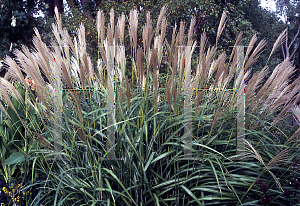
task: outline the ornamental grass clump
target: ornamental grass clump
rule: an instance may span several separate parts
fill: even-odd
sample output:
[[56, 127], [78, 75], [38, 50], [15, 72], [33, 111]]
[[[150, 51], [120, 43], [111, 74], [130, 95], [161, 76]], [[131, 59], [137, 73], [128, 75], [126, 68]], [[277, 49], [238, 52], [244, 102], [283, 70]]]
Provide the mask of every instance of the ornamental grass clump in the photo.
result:
[[[193, 17], [186, 37], [184, 22], [179, 23], [179, 33], [175, 24], [170, 45], [166, 38], [166, 7], [163, 7], [157, 21], [156, 29], [152, 28], [152, 20], [149, 12], [142, 33], [143, 43], [138, 42], [137, 34], [138, 14], [137, 10], [131, 10], [129, 17], [129, 30], [130, 45], [125, 45], [125, 16], [121, 14], [115, 26], [114, 11], [110, 10], [110, 22], [106, 26], [104, 13], [99, 11], [97, 17], [99, 59], [96, 69], [86, 51], [85, 30], [84, 25], [80, 26], [75, 37], [71, 37], [64, 28], [56, 8], [57, 23], [52, 25], [56, 41], [47, 46], [42, 40], [37, 29], [33, 39], [34, 47], [31, 51], [26, 47], [15, 51], [16, 59], [6, 58], [8, 73], [1, 81], [1, 96], [10, 107], [10, 95], [21, 100], [10, 81], [18, 81], [31, 92], [27, 80], [34, 81], [37, 101], [29, 95], [22, 105], [26, 108], [27, 104], [36, 111], [38, 118], [33, 120], [34, 128], [25, 126], [34, 142], [25, 153], [32, 177], [35, 171], [43, 173], [48, 177], [38, 183], [47, 193], [40, 192], [34, 202], [38, 204], [49, 205], [217, 205], [259, 204], [262, 199], [260, 189], [255, 183], [259, 179], [269, 185], [266, 199], [274, 205], [279, 205], [287, 202], [284, 193], [288, 187], [285, 180], [299, 174], [299, 166], [291, 168], [299, 159], [298, 141], [299, 129], [291, 128], [292, 134], [286, 135], [281, 128], [285, 127], [284, 118], [285, 112], [293, 108], [299, 121], [299, 109], [296, 105], [300, 98], [299, 89], [299, 78], [292, 84], [288, 85], [288, 79], [295, 69], [290, 60], [286, 59], [276, 67], [266, 82], [262, 82], [268, 71], [268, 66], [251, 76], [251, 67], [256, 61], [266, 43], [264, 39], [254, 47], [258, 37], [253, 36], [245, 55], [241, 61], [238, 47], [242, 38], [242, 33], [238, 37], [228, 63], [225, 52], [216, 57], [217, 46], [206, 48], [207, 38], [206, 33], [202, 33], [196, 71], [192, 75], [191, 60], [197, 47], [197, 42], [192, 38], [195, 21]], [[238, 159], [236, 154], [237, 116], [242, 111], [240, 97], [245, 94], [245, 123], [244, 156]], [[227, 10], [222, 15], [216, 41], [218, 41], [225, 26]], [[274, 46], [274, 50], [278, 47], [286, 36], [282, 32]], [[126, 59], [125, 46], [131, 46], [132, 59]], [[236, 73], [237, 68], [245, 68], [245, 73]], [[159, 72], [164, 65], [168, 68], [167, 73]], [[0, 105], [1, 109], [6, 113], [6, 105]], [[21, 122], [23, 117], [19, 115]]]

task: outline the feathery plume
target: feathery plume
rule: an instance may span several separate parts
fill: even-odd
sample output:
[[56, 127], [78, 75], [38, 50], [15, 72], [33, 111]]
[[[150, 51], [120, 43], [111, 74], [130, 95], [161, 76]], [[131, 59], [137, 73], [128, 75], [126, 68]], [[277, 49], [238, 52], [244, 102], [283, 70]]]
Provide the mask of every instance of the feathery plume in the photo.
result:
[[152, 22], [150, 14], [150, 12], [148, 12], [147, 17], [147, 49], [146, 47], [147, 51], [146, 49], [147, 55], [150, 49], [151, 42], [153, 37], [153, 31]]
[[75, 51], [74, 43], [73, 42], [70, 35], [67, 30], [68, 29], [64, 29], [63, 31], [63, 35], [64, 43], [65, 45], [69, 45], [70, 47], [68, 48], [71, 48], [71, 52], [74, 53]]
[[134, 43], [134, 46], [135, 50], [133, 51], [136, 51], [137, 47], [137, 31], [138, 17], [138, 13], [136, 9], [135, 10], [131, 10], [129, 16], [129, 32], [131, 44]]
[[96, 19], [97, 29], [98, 37], [98, 41], [100, 41], [100, 46], [103, 46], [104, 39], [105, 35], [105, 31], [104, 27], [105, 23], [105, 19], [104, 12], [100, 10], [99, 10], [97, 14], [97, 21]]
[[[221, 115], [222, 113], [221, 109], [222, 110], [221, 108], [218, 108], [215, 115], [211, 128], [208, 138], [208, 140], [211, 136], [213, 129]], [[220, 113], [221, 111], [221, 114]]]
[[[169, 53], [168, 60], [169, 58], [168, 64], [170, 67], [172, 62], [174, 50], [176, 37], [176, 30], [177, 26], [175, 22], [175, 25], [173, 29], [172, 39], [171, 43], [171, 47]], [[175, 75], [176, 74], [175, 70], [174, 69], [172, 75]]]
[[55, 17], [58, 26], [59, 28], [60, 33], [62, 34], [62, 30], [63, 32], [62, 27], [62, 23], [61, 19], [59, 15], [58, 8], [55, 6], [54, 12], [55, 10], [55, 15], [56, 19]]
[[12, 70], [13, 74], [12, 74], [16, 80], [18, 80], [25, 86], [27, 85], [24, 78], [19, 66], [16, 63], [11, 57], [7, 56], [4, 61], [8, 66], [8, 68], [10, 68]]
[[[0, 84], [0, 92], [0, 96], [2, 96], [4, 100], [18, 116], [20, 118], [17, 111], [16, 110], [10, 99], [10, 98], [7, 92], [6, 91], [6, 90], [2, 84]], [[3, 81], [3, 78], [0, 78], [1, 79], [0, 83]]]
[[160, 40], [161, 39], [160, 46], [161, 48], [164, 42], [165, 35], [166, 33], [167, 21], [166, 17], [163, 17], [162, 21], [161, 30], [161, 36]]
[[247, 102], [254, 97], [255, 93], [256, 90], [260, 87], [263, 80], [266, 75], [267, 75], [268, 71], [268, 66], [265, 66], [260, 72], [256, 72], [249, 81], [247, 87], [245, 89], [245, 101]]
[[245, 71], [247, 71], [249, 67], [253, 65], [257, 60], [262, 52], [261, 50], [265, 47], [266, 43], [267, 43], [265, 39], [264, 39], [262, 40], [261, 40], [249, 58], [245, 66]]
[[247, 60], [248, 58], [248, 56], [252, 50], [254, 46], [254, 45], [258, 38], [257, 38], [256, 34], [254, 34], [250, 41], [248, 48], [247, 46], [246, 56], [245, 54], [244, 65]]
[[154, 48], [158, 49], [157, 50], [158, 65], [160, 66], [163, 53], [163, 48], [161, 42], [162, 41], [161, 36], [156, 36], [154, 39]]
[[185, 23], [181, 21], [180, 23], [179, 36], [179, 46], [182, 46], [183, 44], [183, 39], [185, 28]]
[[60, 48], [62, 48], [61, 42], [62, 43], [59, 33], [58, 26], [56, 24], [52, 24], [52, 31], [55, 37]]
[[123, 45], [124, 38], [125, 24], [125, 16], [122, 12], [122, 15], [119, 17], [117, 25], [118, 25], [119, 33], [120, 44]]
[[85, 52], [86, 50], [86, 45], [85, 32], [85, 28], [83, 24], [84, 23], [81, 23], [79, 29], [77, 30], [77, 34], [79, 41], [80, 50], [81, 52]]
[[274, 44], [268, 59], [268, 62], [270, 58], [273, 53], [282, 43], [285, 39], [286, 37], [287, 27], [278, 37]]
[[110, 23], [111, 35], [113, 38], [114, 34], [114, 12], [113, 8], [111, 8], [110, 13]]
[[227, 12], [227, 10], [225, 9], [222, 14], [222, 15], [219, 26], [217, 32], [216, 43], [217, 43], [221, 34], [225, 27], [225, 23]]
[[190, 26], [188, 34], [188, 41], [187, 46], [191, 46], [192, 44], [192, 39], [194, 28], [196, 21], [196, 19], [194, 15], [191, 20]]
[[235, 52], [238, 45], [240, 45], [241, 40], [242, 38], [243, 32], [240, 32], [238, 37], [237, 38], [237, 39], [234, 45], [230, 58], [229, 62], [231, 62], [231, 61], [234, 56], [235, 54], [236, 56], [236, 52]]
[[295, 119], [299, 126], [300, 126], [300, 107], [298, 106], [294, 106], [292, 109], [292, 111], [295, 115], [296, 118]]
[[216, 65], [217, 69], [217, 73], [215, 78], [214, 87], [216, 87], [218, 81], [219, 83], [221, 75], [221, 74], [224, 70], [226, 58], [226, 54], [224, 51], [218, 58], [216, 62], [217, 62]]
[[166, 5], [164, 5], [161, 10], [157, 21], [156, 32], [156, 36], [158, 34], [159, 28], [160, 25], [162, 20], [165, 15], [166, 11], [167, 10]]

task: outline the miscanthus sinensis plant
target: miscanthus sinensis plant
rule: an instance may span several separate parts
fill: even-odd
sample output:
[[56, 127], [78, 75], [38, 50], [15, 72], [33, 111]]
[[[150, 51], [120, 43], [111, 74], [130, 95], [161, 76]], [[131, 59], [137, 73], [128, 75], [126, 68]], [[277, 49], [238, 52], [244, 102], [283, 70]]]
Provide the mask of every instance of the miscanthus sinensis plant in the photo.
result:
[[[166, 41], [166, 7], [163, 7], [154, 28], [149, 12], [142, 33], [142, 43], [137, 39], [138, 10], [132, 10], [128, 18], [128, 28], [130, 45], [124, 45], [126, 16], [121, 15], [115, 23], [114, 11], [110, 10], [110, 22], [106, 26], [104, 13], [100, 10], [97, 16], [98, 44], [94, 46], [99, 51], [98, 67], [94, 67], [86, 51], [85, 30], [83, 25], [79, 26], [76, 37], [71, 37], [62, 26], [62, 22], [56, 9], [57, 24], [53, 24], [53, 31], [56, 41], [47, 46], [42, 40], [37, 29], [33, 39], [34, 47], [31, 51], [25, 46], [15, 51], [16, 59], [6, 58], [8, 73], [1, 81], [1, 95], [5, 102], [17, 112], [11, 103], [10, 97], [14, 95], [25, 107], [35, 108], [37, 118], [33, 119], [30, 124], [35, 126], [35, 130], [29, 128], [19, 115], [34, 143], [26, 152], [30, 174], [37, 171], [46, 174], [47, 178], [39, 183], [42, 189], [35, 199], [34, 203], [46, 205], [219, 205], [265, 204], [269, 200], [275, 205], [296, 201], [294, 197], [286, 198], [282, 193], [291, 187], [288, 183], [291, 179], [299, 177], [299, 156], [298, 141], [299, 129], [294, 127], [286, 130], [285, 115], [287, 111], [294, 111], [293, 118], [299, 121], [299, 108], [296, 104], [300, 100], [299, 87], [299, 77], [293, 84], [288, 84], [288, 79], [295, 69], [290, 60], [286, 59], [275, 68], [267, 80], [263, 81], [269, 69], [267, 65], [259, 72], [251, 75], [251, 69], [266, 43], [264, 39], [255, 46], [257, 36], [252, 37], [242, 62], [240, 62], [238, 48], [242, 38], [242, 33], [238, 37], [228, 62], [225, 52], [216, 56], [217, 46], [206, 48], [207, 36], [204, 32], [199, 43], [192, 39], [195, 18], [193, 18], [185, 36], [185, 24], [181, 22], [178, 29], [174, 25], [171, 43]], [[239, 98], [244, 95], [245, 99], [245, 145], [244, 158], [236, 158], [237, 114]], [[36, 90], [34, 95], [27, 95], [25, 100], [21, 98], [11, 82], [18, 81], [31, 93], [25, 80], [34, 81]], [[270, 189], [262, 193], [256, 182], [259, 178], [268, 184]], [[217, 42], [224, 28], [226, 17], [224, 10], [217, 34]], [[275, 43], [270, 57], [286, 37], [284, 31]], [[191, 131], [190, 145], [186, 143], [185, 132], [186, 124], [190, 125]], [[244, 68], [245, 74], [236, 76], [236, 71], [239, 64]], [[125, 49], [131, 47], [131, 59], [126, 58]], [[191, 68], [190, 63], [193, 58], [197, 63], [196, 68]], [[192, 153], [193, 158], [184, 158], [187, 150]], [[199, 55], [196, 59], [192, 53], [199, 47]], [[191, 106], [190, 116], [186, 116], [187, 105]], [[200, 89], [185, 93], [187, 87]], [[159, 71], [164, 66], [168, 71], [164, 74]], [[6, 105], [0, 105], [2, 111], [6, 113]], [[131, 68], [127, 67], [129, 61]]]

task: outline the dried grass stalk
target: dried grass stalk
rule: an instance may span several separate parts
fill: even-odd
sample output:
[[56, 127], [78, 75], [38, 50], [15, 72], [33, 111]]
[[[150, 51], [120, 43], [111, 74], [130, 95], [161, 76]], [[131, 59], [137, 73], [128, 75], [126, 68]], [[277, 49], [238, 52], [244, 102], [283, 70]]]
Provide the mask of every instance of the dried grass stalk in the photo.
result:
[[249, 58], [245, 66], [245, 71], [247, 71], [250, 66], [252, 66], [257, 60], [260, 55], [260, 52], [261, 54], [263, 48], [265, 47], [266, 43], [267, 43], [265, 39], [264, 39], [262, 40], [261, 40]]
[[123, 45], [122, 47], [118, 47], [117, 50], [117, 57], [116, 57], [118, 64], [117, 69], [119, 76], [119, 80], [122, 82], [124, 78], [125, 74], [126, 59], [125, 56], [125, 48]]
[[230, 67], [228, 77], [226, 79], [228, 84], [230, 81], [231, 81], [234, 76], [237, 64], [237, 54], [236, 51], [232, 62]]
[[[175, 44], [176, 36], [176, 30], [177, 26], [175, 22], [175, 25], [173, 29], [172, 39], [171, 43], [171, 47], [169, 52], [168, 61], [168, 65], [171, 66], [173, 57]], [[176, 75], [174, 74], [176, 73], [174, 69], [173, 70], [173, 71], [172, 75]]]
[[267, 75], [268, 71], [268, 66], [265, 66], [260, 72], [256, 72], [249, 81], [247, 87], [245, 89], [245, 101], [247, 102], [254, 98], [255, 92], [259, 87], [260, 87], [263, 80], [266, 75]]
[[35, 27], [35, 35], [37, 35], [33, 37], [33, 43], [36, 50], [35, 57], [36, 55], [37, 64], [40, 66], [43, 73], [47, 78], [49, 81], [50, 79], [50, 59], [53, 59], [48, 48], [47, 47], [42, 41], [39, 33], [37, 29]]
[[154, 39], [154, 48], [158, 49], [157, 50], [157, 52], [158, 58], [157, 56], [158, 60], [158, 65], [160, 66], [163, 53], [163, 48], [161, 42], [162, 41], [161, 36], [156, 36]]
[[100, 47], [99, 49], [101, 54], [101, 56], [105, 64], [106, 66], [107, 64], [107, 60], [106, 55], [104, 49], [104, 47]]
[[5, 88], [2, 84], [3, 80], [4, 82], [3, 78], [0, 78], [0, 94], [1, 96], [11, 109], [16, 113], [19, 118], [20, 119], [21, 119], [18, 114], [18, 113], [15, 108], [11, 101], [9, 96], [8, 93], [7, 93]]
[[119, 102], [121, 106], [123, 102], [123, 91], [124, 93], [123, 88], [123, 82], [121, 82], [121, 84], [119, 88], [118, 94], [119, 98]]
[[64, 61], [63, 60], [61, 68], [62, 70], [62, 76], [65, 81], [66, 82], [69, 89], [73, 89], [73, 86], [71, 80], [70, 73], [67, 71], [66, 66]]
[[200, 102], [202, 99], [204, 92], [203, 90], [197, 90], [197, 97], [195, 105], [195, 113], [198, 114], [199, 114], [198, 111], [198, 107], [200, 103]]
[[185, 57], [183, 51], [180, 58], [180, 82], [181, 86], [183, 86], [182, 82], [183, 82], [184, 71], [185, 61]]
[[167, 20], [165, 16], [164, 16], [162, 20], [161, 32], [161, 36], [160, 40], [161, 38], [160, 47], [162, 48], [164, 42], [166, 31], [167, 24]]
[[187, 46], [191, 46], [192, 44], [192, 40], [194, 28], [196, 21], [196, 19], [194, 15], [191, 20], [190, 27], [188, 33], [188, 41]]
[[118, 27], [119, 33], [120, 45], [123, 45], [124, 41], [124, 37], [125, 25], [125, 16], [122, 12], [122, 15], [119, 17], [117, 25]]
[[59, 34], [59, 30], [57, 25], [53, 24], [52, 25], [52, 31], [60, 48], [62, 48], [62, 41]]
[[224, 72], [224, 68], [226, 59], [226, 55], [224, 51], [218, 58], [216, 61], [217, 74], [216, 75], [214, 84], [214, 88], [215, 88], [217, 84], [220, 80], [221, 73]]
[[240, 32], [234, 45], [230, 58], [229, 62], [231, 62], [231, 61], [234, 56], [235, 54], [236, 56], [236, 51], [235, 53], [237, 46], [238, 48], [238, 44], [239, 46], [242, 38], [243, 32]]
[[[218, 108], [215, 115], [211, 128], [208, 138], [208, 140], [211, 136], [213, 129], [216, 124], [218, 120], [222, 114], [221, 110], [223, 109], [219, 108]], [[221, 115], [220, 113], [221, 111]]]
[[138, 48], [137, 55], [137, 65], [138, 77], [138, 81], [141, 86], [142, 80], [144, 77], [143, 61], [144, 61], [142, 48]]
[[149, 56], [150, 45], [152, 40], [153, 35], [152, 22], [150, 14], [150, 12], [147, 12], [147, 19], [146, 23], [143, 28], [143, 40], [144, 52], [146, 56]]
[[63, 32], [63, 37], [65, 45], [69, 45], [71, 49], [71, 52], [74, 53], [75, 51], [75, 47], [73, 42], [70, 36], [70, 35], [66, 29], [64, 29]]
[[174, 109], [176, 112], [177, 98], [177, 86], [176, 81], [173, 77], [173, 82], [172, 93], [174, 101]]
[[170, 114], [171, 112], [171, 104], [172, 100], [171, 93], [171, 87], [172, 77], [170, 76], [167, 83], [166, 87], [165, 91], [166, 89], [166, 95], [169, 108]]
[[198, 68], [196, 78], [197, 76], [196, 81], [194, 86], [197, 87], [195, 86], [199, 85], [200, 78], [202, 75], [202, 81], [200, 87], [202, 88], [204, 81], [204, 76], [206, 68], [206, 65], [204, 51], [206, 47], [207, 39], [206, 32], [203, 32], [201, 36], [200, 44], [200, 48], [199, 59]]
[[285, 148], [287, 149], [282, 150], [274, 157], [272, 159], [267, 165], [267, 168], [271, 169], [273, 167], [279, 164], [280, 163], [285, 164], [289, 159], [290, 152], [289, 148]]
[[286, 37], [287, 27], [278, 37], [274, 44], [268, 59], [268, 62], [270, 58], [273, 53], [282, 43], [285, 39]]
[[158, 68], [157, 61], [157, 49], [153, 49], [152, 53], [153, 57], [153, 72], [152, 76], [153, 74], [154, 86], [154, 102], [155, 108], [157, 107], [158, 97], [158, 77], [157, 72], [158, 74], [157, 66]]
[[[271, 90], [274, 91], [276, 91], [277, 87], [284, 82], [282, 78], [282, 77], [286, 79], [288, 77], [286, 76], [290, 76], [293, 70], [293, 67], [291, 63], [287, 58], [285, 61], [276, 67], [272, 74], [264, 85], [260, 90], [256, 96], [253, 101], [255, 102], [256, 99], [259, 99], [259, 101], [257, 101], [257, 105], [258, 104], [263, 101], [263, 100], [266, 95], [270, 95]], [[256, 108], [255, 107], [253, 104], [252, 109]]]
[[4, 113], [6, 115], [11, 119], [10, 115], [8, 114], [5, 108], [0, 101], [0, 108]]
[[147, 38], [148, 30], [147, 32], [148, 29], [146, 25], [145, 26], [144, 24], [143, 29], [142, 35], [143, 41], [144, 54], [146, 55], [147, 49], [146, 47], [147, 43]]
[[108, 46], [113, 46], [114, 45], [113, 40], [113, 31], [111, 27], [108, 27], [107, 30], [107, 34]]
[[105, 86], [106, 88], [106, 82], [104, 78], [103, 72], [103, 68], [102, 64], [103, 66], [103, 61], [100, 59], [99, 59], [97, 64], [98, 66], [97, 65], [100, 80], [101, 84]]
[[83, 24], [84, 23], [81, 23], [79, 29], [77, 31], [77, 35], [79, 40], [80, 52], [85, 52], [86, 50], [86, 43], [85, 32], [85, 28]]
[[227, 12], [227, 10], [225, 9], [222, 14], [222, 15], [219, 26], [217, 32], [216, 43], [217, 43], [221, 34], [225, 27], [225, 23]]
[[183, 44], [183, 39], [185, 28], [185, 23], [181, 21], [180, 23], [179, 36], [179, 46], [181, 47]]
[[62, 33], [63, 29], [62, 31], [62, 23], [58, 10], [58, 9], [55, 5], [55, 10], [54, 8], [55, 13], [55, 17], [57, 24], [59, 28], [60, 33]]
[[24, 99], [22, 97], [13, 85], [8, 81], [3, 78], [0, 78], [0, 83], [4, 85], [3, 86], [7, 89], [5, 90], [8, 91], [8, 94], [13, 97], [17, 100], [21, 102], [22, 103], [24, 103]]
[[156, 35], [157, 35], [159, 31], [159, 27], [163, 18], [165, 15], [167, 9], [166, 5], [164, 5], [161, 10], [157, 21], [156, 31]]
[[[114, 42], [115, 50], [118, 46], [119, 34], [119, 30], [116, 24], [115, 28], [114, 37]], [[116, 58], [118, 53], [116, 52], [115, 52], [116, 54]]]
[[[114, 34], [114, 12], [113, 8], [111, 8], [110, 13], [110, 24], [111, 34], [110, 34], [113, 38]], [[109, 34], [108, 35], [109, 37]]]
[[12, 73], [11, 74], [15, 80], [19, 80], [24, 86], [27, 86], [26, 82], [21, 71], [19, 66], [16, 63], [11, 57], [7, 56], [4, 61], [4, 62], [9, 66], [7, 67], [11, 69], [7, 72], [10, 72], [12, 69]]
[[245, 54], [244, 65], [246, 61], [247, 61], [248, 57], [254, 46], [254, 45], [256, 42], [258, 38], [257, 38], [256, 34], [254, 34], [250, 41], [248, 48], [247, 46], [246, 56]]
[[154, 59], [156, 55], [155, 54], [156, 49], [152, 49], [154, 50], [150, 51], [149, 56], [150, 54], [150, 58], [147, 69], [147, 73], [148, 75], [151, 71], [152, 66], [155, 60]]
[[300, 126], [300, 107], [298, 106], [294, 106], [292, 109], [292, 111], [294, 114], [296, 118], [295, 119], [299, 126]]
[[[216, 52], [216, 48], [214, 45], [213, 47], [208, 49], [206, 57], [206, 63], [207, 67], [209, 65], [211, 65], [209, 71], [208, 69], [208, 74], [207, 79], [205, 77], [204, 80], [209, 80], [211, 77], [211, 76], [214, 72], [216, 68], [215, 66], [215, 62], [214, 61], [212, 62], [214, 56]], [[204, 82], [205, 84], [206, 86], [206, 81]]]
[[137, 31], [138, 17], [138, 13], [136, 9], [135, 10], [131, 10], [129, 16], [129, 30], [130, 40], [131, 44], [134, 44], [134, 50], [136, 53], [137, 45]]
[[104, 12], [100, 10], [99, 10], [97, 14], [97, 21], [96, 19], [97, 29], [98, 37], [98, 41], [101, 40], [100, 42], [100, 46], [103, 46], [104, 39], [105, 35], [105, 31], [104, 27], [105, 23], [105, 19]]

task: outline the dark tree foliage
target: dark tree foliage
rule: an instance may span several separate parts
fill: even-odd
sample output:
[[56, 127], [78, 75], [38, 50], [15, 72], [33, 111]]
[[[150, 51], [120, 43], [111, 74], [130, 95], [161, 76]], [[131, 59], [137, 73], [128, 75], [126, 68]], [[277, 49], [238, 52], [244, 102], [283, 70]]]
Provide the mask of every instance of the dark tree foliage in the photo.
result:
[[55, 7], [57, 7], [59, 12], [62, 13], [64, 12], [63, 4], [63, 0], [45, 0], [45, 2], [47, 9], [47, 15], [51, 17], [54, 17], [55, 13], [54, 11]]
[[300, 75], [300, 49], [299, 45], [300, 41], [299, 34], [300, 36], [300, 1], [298, 0], [276, 0], [276, 13], [284, 16], [284, 19], [285, 27], [288, 28], [288, 41], [283, 45], [282, 52], [282, 56], [286, 57], [287, 56], [291, 57], [297, 69], [297, 71], [296, 71], [293, 79], [294, 79]]
[[[255, 0], [244, 0], [241, 5], [240, 10], [242, 10], [246, 19], [250, 22], [252, 27], [256, 32], [258, 39], [256, 45], [263, 39], [267, 40], [267, 45], [265, 46], [265, 50], [261, 55], [256, 64], [254, 65], [253, 72], [255, 72], [262, 69], [266, 64], [274, 43], [279, 35], [285, 28], [284, 23], [279, 21], [279, 19], [274, 12], [267, 11], [267, 10], [261, 7], [259, 1]], [[276, 53], [273, 55], [268, 63], [270, 69], [274, 69], [276, 65], [283, 60], [283, 57], [279, 48]]]
[[[112, 7], [115, 13], [115, 21], [117, 21], [118, 17], [123, 13], [128, 16], [131, 9], [134, 8], [138, 9], [139, 14], [138, 37], [140, 42], [142, 37], [142, 27], [146, 22], [146, 14], [150, 10], [154, 28], [156, 27], [156, 21], [163, 5], [167, 5], [167, 18], [168, 24], [166, 37], [170, 44], [174, 26], [177, 23], [177, 30], [179, 30], [179, 26], [181, 21], [185, 22], [186, 34], [189, 28], [192, 16], [196, 16], [196, 23], [194, 31], [194, 38], [199, 44], [202, 32], [206, 31], [208, 38], [208, 47], [216, 44], [216, 36], [220, 19], [224, 9], [228, 9], [227, 21], [226, 26], [217, 44], [219, 52], [226, 52], [227, 56], [230, 56], [232, 48], [239, 33], [239, 32], [243, 32], [244, 41], [246, 45], [255, 32], [252, 27], [249, 21], [244, 17], [244, 13], [240, 10], [241, 6], [241, 1], [233, 0], [217, 0], [213, 1], [203, 0], [163, 0], [159, 1], [137, 0], [108, 0], [104, 1], [98, 0], [89, 1], [85, 0], [68, 0], [67, 5], [70, 9], [66, 12], [66, 6], [65, 9], [65, 16], [62, 16], [64, 22], [64, 26], [68, 29], [71, 34], [75, 34], [75, 30], [82, 21], [86, 28], [88, 44], [87, 47], [90, 54], [95, 63], [97, 56], [97, 44], [95, 24], [95, 20], [97, 12], [100, 8], [105, 13], [107, 24], [109, 21], [109, 13]], [[49, 30], [50, 26], [53, 21], [55, 20], [47, 19]], [[195, 56], [198, 56], [199, 49], [195, 49]], [[49, 42], [51, 37], [48, 34]], [[129, 42], [129, 38], [124, 40]]]
[[[252, 36], [256, 33], [259, 40], [266, 39], [268, 43], [256, 64], [254, 64], [253, 72], [260, 70], [265, 66], [268, 56], [273, 44], [280, 33], [286, 28], [286, 24], [278, 19], [275, 14], [267, 11], [260, 7], [258, 0], [171, 0], [104, 0], [67, 0], [65, 6], [62, 0], [41, 0], [37, 1], [31, 0], [24, 1], [18, 0], [4, 0], [0, 9], [1, 15], [1, 23], [0, 25], [2, 37], [0, 54], [1, 58], [10, 53], [9, 51], [10, 47], [17, 48], [21, 43], [30, 46], [33, 32], [33, 27], [38, 27], [41, 32], [42, 37], [49, 43], [54, 39], [50, 31], [52, 30], [51, 25], [54, 21], [54, 9], [57, 5], [59, 13], [62, 13], [63, 25], [71, 34], [75, 34], [78, 27], [82, 22], [85, 26], [87, 35], [87, 45], [88, 51], [92, 58], [94, 65], [98, 57], [97, 38], [95, 19], [97, 12], [100, 8], [105, 13], [107, 24], [109, 20], [109, 13], [112, 7], [115, 12], [115, 22], [122, 13], [128, 16], [131, 9], [136, 8], [139, 13], [138, 38], [142, 37], [142, 27], [146, 21], [146, 14], [150, 10], [154, 28], [156, 25], [156, 20], [163, 5], [167, 5], [167, 18], [168, 24], [166, 37], [170, 43], [174, 25], [177, 24], [177, 31], [182, 20], [185, 24], [187, 33], [192, 15], [196, 17], [196, 23], [194, 31], [194, 39], [200, 43], [201, 34], [205, 31], [208, 37], [208, 46], [215, 45], [218, 26], [223, 10], [227, 9], [228, 12], [226, 26], [217, 44], [218, 50], [218, 54], [225, 51], [228, 59], [239, 32], [243, 32], [243, 38], [242, 45], [248, 45]], [[285, 3], [280, 3], [278, 8], [285, 8], [284, 5], [289, 8], [294, 8], [286, 12], [291, 23], [289, 26], [289, 42], [294, 37], [297, 31], [300, 18], [295, 16], [299, 4], [291, 6], [292, 4], [285, 0]], [[272, 70], [284, 58], [284, 54], [279, 48], [276, 54], [272, 57], [268, 63]], [[44, 18], [36, 18], [33, 14], [40, 10], [44, 14]], [[299, 63], [300, 53], [296, 52], [294, 56], [296, 67]], [[16, 17], [16, 27], [11, 26], [12, 16]], [[124, 41], [129, 43], [129, 37]], [[193, 53], [197, 56], [198, 50]], [[297, 37], [295, 44], [299, 41]], [[127, 25], [125, 33], [128, 30]]]
[[41, 1], [31, 0], [21, 1], [23, 0], [2, 0], [0, 3], [0, 37], [1, 35], [0, 44], [0, 59], [3, 59], [6, 55], [10, 55], [14, 48], [19, 48], [20, 44], [31, 45], [31, 41], [33, 33], [34, 33], [33, 28], [38, 26], [43, 23], [43, 18], [34, 16], [40, 11], [38, 10], [43, 11], [43, 4]]

